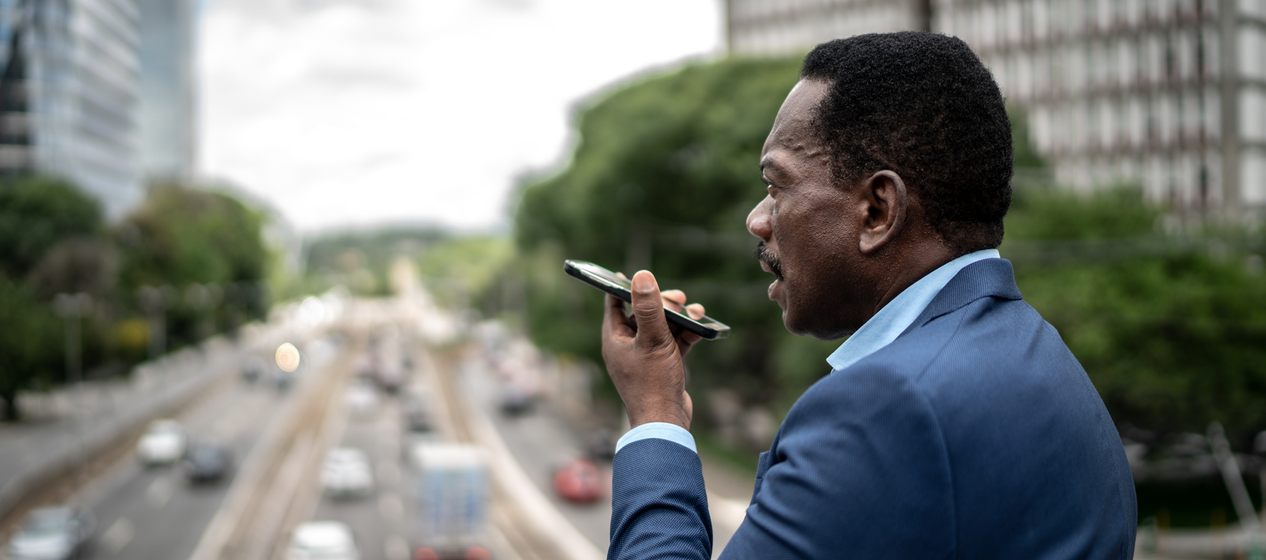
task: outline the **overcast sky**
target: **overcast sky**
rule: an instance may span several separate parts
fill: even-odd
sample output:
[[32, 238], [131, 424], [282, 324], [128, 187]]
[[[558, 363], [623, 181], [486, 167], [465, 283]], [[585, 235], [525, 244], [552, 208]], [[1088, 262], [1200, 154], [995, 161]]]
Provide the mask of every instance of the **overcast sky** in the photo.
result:
[[577, 100], [632, 74], [686, 59], [716, 56], [722, 45], [719, 0], [208, 0], [201, 24], [201, 173], [211, 178], [227, 180], [269, 201], [302, 231], [407, 221], [430, 222], [466, 230], [504, 228], [513, 176], [525, 170], [547, 168], [566, 157], [570, 108]]

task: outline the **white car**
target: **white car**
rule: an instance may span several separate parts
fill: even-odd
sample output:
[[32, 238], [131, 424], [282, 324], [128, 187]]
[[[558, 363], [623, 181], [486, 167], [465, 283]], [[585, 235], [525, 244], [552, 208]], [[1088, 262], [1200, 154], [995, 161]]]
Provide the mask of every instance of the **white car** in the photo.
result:
[[337, 448], [330, 451], [325, 458], [320, 477], [322, 487], [327, 494], [333, 497], [362, 497], [372, 493], [374, 484], [371, 467], [368, 460], [362, 451], [352, 448]]
[[6, 553], [2, 558], [20, 560], [30, 559], [47, 560], [65, 560], [76, 557], [93, 533], [95, 524], [92, 515], [82, 508], [71, 506], [61, 506], [38, 509], [28, 514], [22, 525], [9, 542]]
[[183, 429], [179, 423], [173, 420], [158, 420], [151, 423], [138, 443], [137, 451], [142, 462], [148, 465], [169, 464], [177, 462], [183, 457], [186, 447], [186, 437]]
[[379, 406], [379, 399], [375, 389], [372, 385], [364, 382], [357, 382], [349, 387], [345, 396], [347, 406], [352, 414], [357, 417], [367, 417], [372, 416]]
[[287, 560], [359, 560], [360, 556], [356, 546], [354, 536], [346, 524], [333, 521], [314, 521], [301, 524], [295, 530], [286, 556]]

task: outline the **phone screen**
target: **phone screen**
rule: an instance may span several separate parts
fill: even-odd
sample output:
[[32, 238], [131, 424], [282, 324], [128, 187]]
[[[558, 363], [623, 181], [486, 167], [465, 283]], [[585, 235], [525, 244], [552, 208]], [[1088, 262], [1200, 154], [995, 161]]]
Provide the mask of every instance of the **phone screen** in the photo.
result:
[[[626, 302], [631, 302], [631, 282], [605, 268], [589, 262], [568, 260], [564, 264], [564, 270], [570, 275], [617, 297]], [[727, 337], [730, 327], [705, 315], [697, 320], [683, 313], [665, 307], [665, 313], [668, 320], [706, 339], [717, 339]]]

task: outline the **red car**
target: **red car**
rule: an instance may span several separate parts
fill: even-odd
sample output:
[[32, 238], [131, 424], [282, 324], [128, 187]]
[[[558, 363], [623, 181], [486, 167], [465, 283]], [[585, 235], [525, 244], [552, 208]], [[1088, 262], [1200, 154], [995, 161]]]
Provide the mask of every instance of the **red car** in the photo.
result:
[[553, 481], [554, 488], [560, 497], [568, 501], [576, 503], [589, 503], [597, 500], [603, 496], [606, 486], [602, 473], [593, 462], [583, 459], [577, 459], [569, 462], [556, 471]]

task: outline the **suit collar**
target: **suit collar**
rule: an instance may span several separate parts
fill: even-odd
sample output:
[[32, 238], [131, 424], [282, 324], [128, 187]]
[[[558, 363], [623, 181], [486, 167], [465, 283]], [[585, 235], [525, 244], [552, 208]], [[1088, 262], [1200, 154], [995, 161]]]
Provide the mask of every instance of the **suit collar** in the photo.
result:
[[930, 272], [909, 286], [883, 307], [832, 353], [827, 360], [834, 370], [843, 369], [893, 342], [896, 338], [908, 329], [944, 287], [963, 269], [981, 260], [998, 259], [1000, 255], [996, 249], [986, 249], [958, 257]]
[[1022, 296], [1015, 281], [1013, 267], [1008, 260], [1000, 258], [979, 261], [964, 268], [944, 287], [919, 316], [902, 334], [919, 328], [932, 320], [961, 308], [981, 298], [990, 297], [1011, 300], [1021, 300]]

